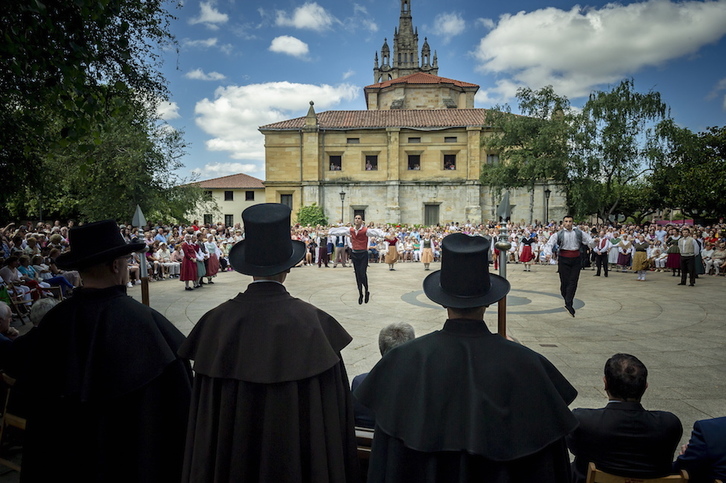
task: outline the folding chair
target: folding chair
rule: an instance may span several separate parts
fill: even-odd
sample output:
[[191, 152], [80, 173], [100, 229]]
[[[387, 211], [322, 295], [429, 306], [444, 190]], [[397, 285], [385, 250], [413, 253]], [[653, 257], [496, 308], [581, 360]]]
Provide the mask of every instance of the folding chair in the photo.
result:
[[[11, 389], [16, 381], [13, 378], [2, 372], [0, 380], [0, 384], [5, 392], [5, 396], [3, 406], [2, 415], [0, 415], [0, 446], [2, 446], [4, 436], [5, 436], [7, 427], [13, 427], [24, 431], [26, 427], [26, 419], [8, 412], [9, 404], [11, 396]], [[21, 466], [10, 460], [2, 457], [0, 457], [0, 464], [19, 472], [21, 471]]]
[[5, 284], [0, 287], [0, 299], [8, 304], [14, 314], [17, 315], [23, 325], [25, 325], [25, 317], [29, 317], [29, 303], [21, 298], [21, 295], [14, 290], [11, 292]]
[[586, 483], [675, 483], [679, 482], [684, 483], [688, 483], [688, 475], [685, 470], [681, 470], [680, 474], [667, 476], [659, 478], [645, 478], [618, 476], [610, 474], [596, 468], [594, 463], [590, 461], [589, 465]]

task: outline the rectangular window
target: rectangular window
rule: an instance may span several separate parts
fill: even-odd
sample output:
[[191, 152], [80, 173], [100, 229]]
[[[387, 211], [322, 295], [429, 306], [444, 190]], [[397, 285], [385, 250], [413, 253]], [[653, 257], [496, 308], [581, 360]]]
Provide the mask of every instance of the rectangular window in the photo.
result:
[[245, 192], [245, 200], [248, 201], [254, 201], [254, 191], [249, 190]]
[[376, 155], [366, 155], [365, 158], [366, 159], [365, 168], [366, 171], [371, 171], [378, 170], [378, 156]]
[[454, 154], [444, 154], [444, 169], [447, 170], [455, 170], [456, 168], [456, 155]]
[[447, 143], [456, 143], [457, 141], [457, 137], [455, 136], [451, 137], [445, 137], [444, 140]]
[[210, 214], [204, 214], [203, 217], [203, 221], [204, 225], [208, 225], [212, 224], [212, 215]]
[[420, 155], [408, 155], [408, 170], [420, 170]]
[[234, 192], [232, 191], [225, 191], [224, 194], [224, 201], [233, 201], [234, 199]]
[[408, 140], [409, 143], [419, 143], [421, 142], [421, 138], [419, 137], [409, 137]]
[[360, 139], [358, 138], [347, 138], [347, 143], [350, 144], [358, 144], [360, 143]]
[[280, 197], [280, 203], [285, 205], [292, 209], [293, 199], [293, 198], [292, 194], [281, 194]]
[[491, 154], [487, 155], [487, 164], [490, 165], [498, 165], [499, 163], [499, 156], [496, 154]]
[[224, 222], [225, 226], [230, 227], [232, 227], [234, 223], [233, 218], [235, 217], [231, 214], [225, 214], [224, 217]]
[[330, 155], [329, 158], [330, 164], [330, 168], [328, 168], [332, 171], [337, 171], [341, 170], [342, 166], [342, 156], [340, 155]]

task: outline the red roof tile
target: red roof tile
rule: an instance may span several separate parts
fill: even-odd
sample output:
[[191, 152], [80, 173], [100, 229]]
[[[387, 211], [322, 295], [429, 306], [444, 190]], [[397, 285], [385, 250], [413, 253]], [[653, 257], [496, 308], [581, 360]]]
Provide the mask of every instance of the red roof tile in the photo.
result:
[[459, 87], [472, 87], [479, 88], [478, 85], [452, 79], [441, 77], [426, 73], [416, 73], [364, 87], [367, 89], [383, 88], [398, 84], [452, 84]]
[[198, 182], [197, 185], [202, 188], [207, 189], [251, 189], [264, 188], [262, 180], [253, 177], [245, 174], [240, 173], [240, 174], [229, 175]]
[[[317, 114], [318, 124], [321, 129], [358, 129], [389, 128], [393, 127], [406, 128], [427, 129], [478, 126], [486, 126], [485, 120], [488, 109], [465, 109], [397, 110], [373, 110], [325, 111]], [[299, 130], [305, 125], [305, 116], [262, 126], [258, 130]]]

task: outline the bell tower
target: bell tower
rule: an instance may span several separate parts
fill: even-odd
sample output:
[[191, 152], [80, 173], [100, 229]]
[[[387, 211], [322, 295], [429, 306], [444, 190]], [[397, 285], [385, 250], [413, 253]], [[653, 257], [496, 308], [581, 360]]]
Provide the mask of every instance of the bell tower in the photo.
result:
[[418, 38], [417, 28], [413, 27], [411, 4], [412, 0], [400, 0], [401, 4], [399, 26], [394, 30], [393, 43], [393, 52], [392, 56], [386, 39], [381, 50], [381, 63], [379, 67], [379, 57], [376, 51], [374, 63], [374, 83], [378, 83], [419, 72], [424, 72], [434, 75], [438, 75], [438, 69], [436, 53], [435, 52], [431, 61], [431, 51], [426, 39], [421, 54], [422, 64], [419, 57]]

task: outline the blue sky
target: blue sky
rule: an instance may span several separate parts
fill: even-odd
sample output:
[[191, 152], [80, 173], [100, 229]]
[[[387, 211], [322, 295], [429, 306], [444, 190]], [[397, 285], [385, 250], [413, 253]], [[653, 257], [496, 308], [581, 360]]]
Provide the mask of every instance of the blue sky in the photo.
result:
[[[476, 0], [411, 0], [414, 26], [418, 28], [419, 52], [425, 37], [438, 57], [439, 75], [480, 85], [475, 107], [487, 108], [508, 102], [516, 110], [515, 90], [522, 85], [535, 89], [552, 84], [558, 94], [566, 95], [575, 107], [582, 106], [591, 90], [603, 90], [631, 76], [638, 91], [659, 90], [677, 123], [694, 131], [726, 124], [726, 0], [688, 1], [653, 0], [624, 3], [514, 0], [493, 3]], [[242, 172], [264, 180], [264, 139], [257, 129], [261, 125], [304, 115], [313, 100], [316, 111], [365, 109], [363, 87], [373, 83], [374, 56], [387, 37], [391, 50], [394, 30], [399, 24], [400, 0], [317, 0], [313, 1], [271, 0], [183, 0], [171, 28], [179, 43], [178, 52], [166, 52], [163, 69], [171, 91], [171, 102], [160, 106], [160, 114], [172, 127], [183, 130], [189, 146], [180, 175], [188, 177], [195, 173], [201, 180]]]

